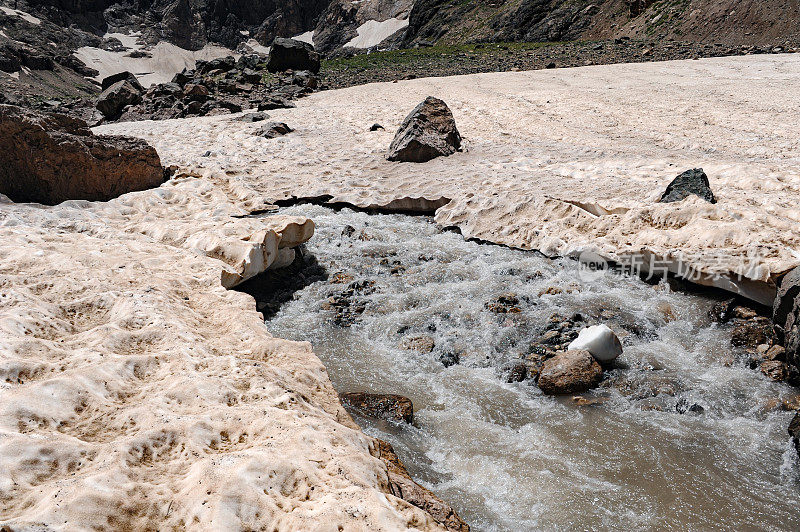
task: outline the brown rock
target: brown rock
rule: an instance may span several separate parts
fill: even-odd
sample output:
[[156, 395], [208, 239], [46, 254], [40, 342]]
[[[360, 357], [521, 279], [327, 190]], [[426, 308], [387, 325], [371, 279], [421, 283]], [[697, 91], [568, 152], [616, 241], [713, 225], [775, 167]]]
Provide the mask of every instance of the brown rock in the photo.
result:
[[494, 298], [485, 304], [485, 308], [491, 312], [498, 313], [517, 313], [522, 312], [518, 305], [519, 305], [519, 300], [518, 295], [512, 292], [508, 292], [500, 295]]
[[544, 362], [539, 376], [538, 385], [545, 394], [552, 395], [557, 395], [579, 393], [586, 391], [596, 386], [602, 378], [602, 368], [592, 355], [586, 350], [572, 350], [562, 352]]
[[413, 110], [404, 120], [389, 148], [387, 160], [394, 161], [423, 163], [440, 156], [448, 156], [460, 150], [461, 144], [461, 138], [451, 111], [442, 100], [429, 96]]
[[371, 449], [371, 454], [384, 462], [387, 468], [388, 478], [387, 492], [429, 513], [433, 519], [448, 530], [455, 532], [469, 532], [470, 528], [458, 515], [453, 508], [429, 490], [421, 486], [414, 481], [396, 454], [390, 443], [376, 439], [375, 444]]
[[775, 360], [769, 360], [761, 363], [760, 368], [762, 373], [773, 381], [785, 381], [788, 377], [788, 366], [783, 362]]
[[771, 345], [774, 340], [774, 334], [772, 325], [769, 320], [763, 318], [761, 319], [749, 320], [736, 325], [732, 332], [731, 342], [733, 346], [755, 349], [758, 345], [763, 344]]
[[208, 88], [203, 85], [199, 84], [187, 84], [184, 88], [183, 92], [184, 98], [190, 101], [194, 101], [203, 102], [207, 100], [210, 94]]
[[407, 337], [401, 341], [400, 346], [403, 349], [416, 351], [422, 353], [428, 353], [432, 352], [435, 346], [434, 340], [430, 336], [424, 335]]
[[343, 403], [356, 409], [371, 417], [398, 422], [413, 423], [413, 405], [411, 400], [404, 396], [391, 394], [349, 393], [344, 393], [339, 395]]
[[125, 193], [157, 187], [164, 181], [164, 172], [157, 152], [143, 140], [120, 136], [97, 136], [92, 134], [85, 122], [63, 115], [41, 113], [8, 105], [0, 105], [0, 151], [3, 155], [3, 163], [0, 167], [0, 192], [17, 202], [35, 202], [53, 205], [71, 199], [105, 201]]

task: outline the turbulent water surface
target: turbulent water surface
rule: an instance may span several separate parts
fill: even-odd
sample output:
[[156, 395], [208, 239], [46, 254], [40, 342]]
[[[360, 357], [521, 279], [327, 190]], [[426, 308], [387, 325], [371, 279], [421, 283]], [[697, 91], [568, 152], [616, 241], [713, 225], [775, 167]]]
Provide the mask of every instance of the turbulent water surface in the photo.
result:
[[[414, 400], [415, 426], [400, 426], [357, 418], [367, 433], [391, 441], [414, 477], [453, 505], [474, 530], [589, 529], [800, 530], [800, 487], [795, 456], [785, 429], [792, 415], [767, 405], [792, 394], [791, 388], [771, 382], [752, 369], [730, 347], [730, 328], [711, 323], [707, 315], [711, 300], [607, 273], [597, 278], [580, 278], [572, 261], [552, 261], [531, 253], [465, 241], [459, 234], [440, 231], [429, 218], [397, 215], [374, 215], [301, 204], [283, 212], [308, 216], [317, 222], [317, 231], [307, 248], [327, 270], [329, 279], [308, 285], [267, 322], [271, 332], [280, 337], [311, 341], [339, 392], [356, 391], [403, 394]], [[533, 382], [506, 383], [509, 369], [545, 334], [549, 324], [579, 313], [586, 324], [605, 322], [621, 335], [626, 351], [604, 385], [588, 396], [604, 398], [601, 404], [580, 407], [571, 397], [545, 397]], [[485, 305], [507, 291], [517, 294], [519, 313], [495, 313]], [[406, 349], [403, 342], [416, 337], [431, 338], [435, 346], [430, 353]], [[702, 406], [703, 413], [678, 414], [677, 402]]]

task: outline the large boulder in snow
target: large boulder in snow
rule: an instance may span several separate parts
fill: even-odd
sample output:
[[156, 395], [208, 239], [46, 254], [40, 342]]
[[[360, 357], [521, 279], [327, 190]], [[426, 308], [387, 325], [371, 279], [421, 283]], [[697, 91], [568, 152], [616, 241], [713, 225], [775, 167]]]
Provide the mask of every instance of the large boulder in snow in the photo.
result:
[[539, 374], [538, 385], [542, 392], [549, 395], [560, 395], [584, 392], [596, 386], [602, 378], [603, 370], [595, 358], [587, 350], [570, 350], [559, 353], [545, 361]]
[[453, 115], [446, 103], [439, 99], [429, 96], [412, 111], [404, 120], [389, 148], [387, 159], [391, 161], [414, 162], [420, 163], [428, 161], [440, 156], [448, 156], [460, 150], [461, 144], [461, 137], [457, 129]]
[[271, 73], [280, 72], [288, 70], [301, 71], [309, 71], [314, 73], [318, 73], [320, 69], [320, 58], [313, 46], [308, 43], [292, 39], [280, 38], [276, 38], [273, 43], [270, 50], [267, 68]]
[[10, 105], [0, 105], [0, 151], [3, 155], [3, 163], [0, 167], [0, 192], [16, 202], [31, 202], [55, 204], [72, 199], [104, 201], [128, 192], [157, 187], [164, 181], [164, 171], [157, 152], [143, 140], [120, 136], [94, 136], [84, 121], [58, 114], [46, 114]]
[[708, 178], [702, 168], [698, 168], [685, 171], [674, 179], [668, 186], [659, 201], [661, 203], [677, 202], [682, 200], [691, 195], [695, 195], [713, 204], [716, 204], [716, 199], [710, 187]]
[[610, 362], [616, 359], [623, 351], [621, 343], [619, 339], [611, 329], [605, 325], [601, 324], [584, 328], [579, 333], [578, 337], [568, 345], [568, 349], [573, 350], [586, 350], [597, 360], [604, 363]]

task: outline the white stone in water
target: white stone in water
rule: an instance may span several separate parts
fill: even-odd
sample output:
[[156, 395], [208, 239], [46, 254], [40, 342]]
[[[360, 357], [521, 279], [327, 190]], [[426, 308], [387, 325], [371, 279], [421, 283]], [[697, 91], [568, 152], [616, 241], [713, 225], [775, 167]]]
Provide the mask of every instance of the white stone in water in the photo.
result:
[[588, 350], [599, 362], [609, 362], [615, 360], [623, 351], [621, 343], [619, 339], [616, 335], [608, 326], [602, 324], [584, 328], [579, 333], [578, 337], [569, 344], [568, 350]]

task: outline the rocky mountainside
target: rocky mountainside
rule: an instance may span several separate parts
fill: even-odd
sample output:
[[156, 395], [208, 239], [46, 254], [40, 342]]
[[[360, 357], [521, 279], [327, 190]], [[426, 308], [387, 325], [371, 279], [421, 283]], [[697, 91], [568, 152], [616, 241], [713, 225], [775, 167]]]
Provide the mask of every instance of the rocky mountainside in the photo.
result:
[[793, 0], [605, 0], [598, 1], [584, 0], [496, 0], [489, 2], [478, 0], [455, 1], [451, 0], [417, 0], [410, 14], [409, 25], [403, 39], [404, 45], [490, 41], [561, 41], [583, 39], [606, 39], [624, 37], [657, 39], [670, 38], [689, 41], [718, 42], [727, 44], [772, 45], [798, 41], [800, 37], [800, 2]]
[[[313, 44], [321, 55], [333, 58], [370, 51], [494, 42], [610, 41], [628, 38], [648, 44], [642, 51], [643, 56], [659, 42], [671, 40], [724, 47], [761, 46], [763, 50], [790, 50], [800, 45], [800, 0], [595, 0], [353, 0], [114, 0], [0, 0], [0, 102], [26, 102], [71, 101], [96, 95], [103, 77], [125, 71], [132, 72], [145, 87], [169, 81], [176, 72], [193, 69], [197, 60], [209, 60], [239, 54], [265, 53], [276, 37], [291, 37]], [[581, 54], [573, 61], [546, 61], [546, 65], [583, 64], [592, 60]], [[476, 71], [487, 70], [477, 64]]]

